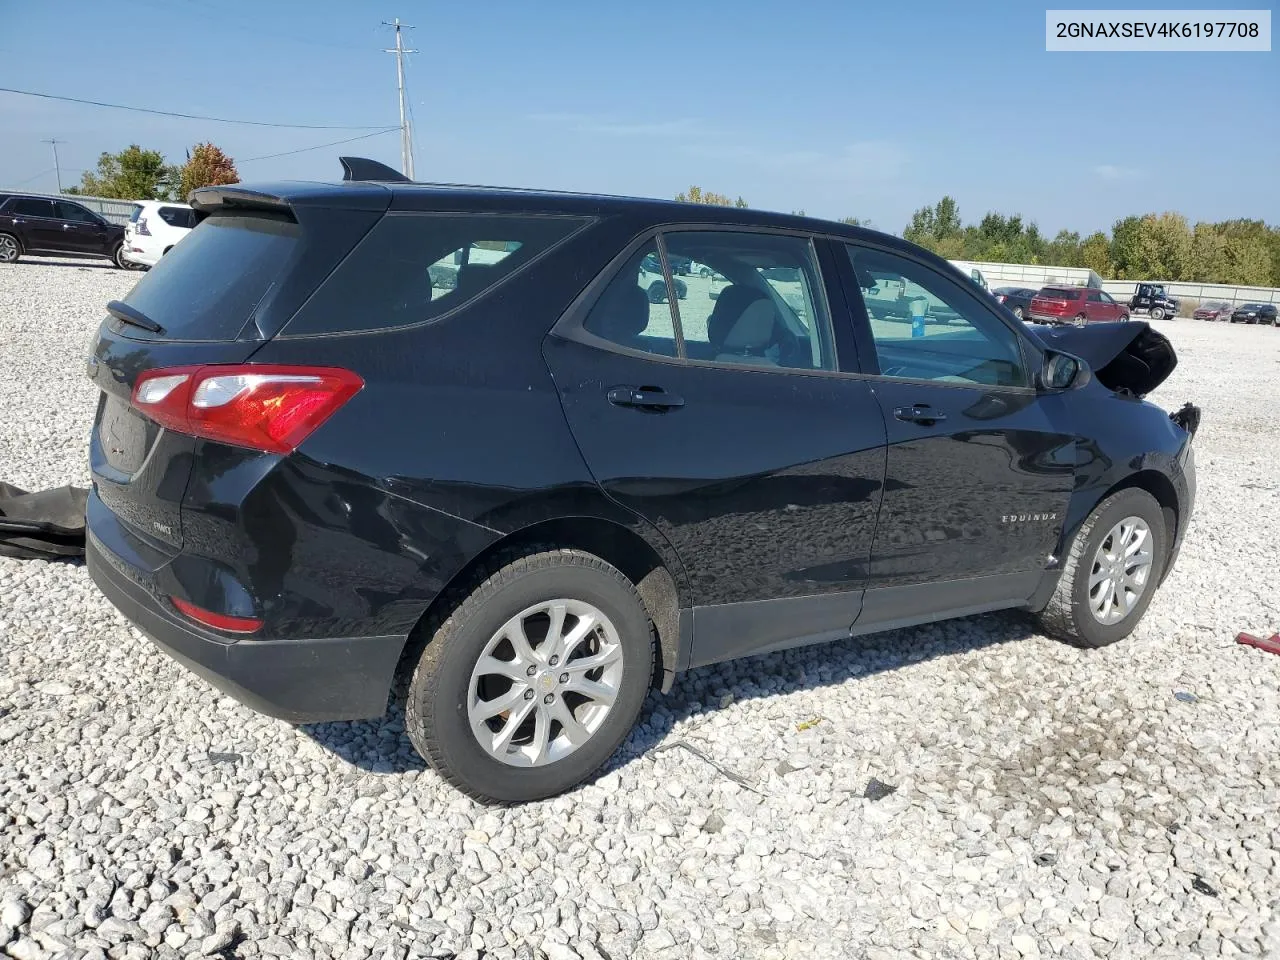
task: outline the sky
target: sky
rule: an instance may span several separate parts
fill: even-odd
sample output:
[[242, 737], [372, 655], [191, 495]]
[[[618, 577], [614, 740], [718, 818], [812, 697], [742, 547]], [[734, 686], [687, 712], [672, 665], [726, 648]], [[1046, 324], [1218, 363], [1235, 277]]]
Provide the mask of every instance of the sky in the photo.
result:
[[[273, 123], [391, 127], [399, 123], [392, 31], [380, 22], [398, 17], [408, 25], [407, 84], [415, 126], [417, 179], [671, 197], [693, 184], [769, 209], [868, 219], [880, 229], [900, 234], [912, 211], [950, 193], [968, 222], [990, 211], [1020, 213], [1050, 235], [1064, 228], [1087, 234], [1131, 213], [1177, 210], [1193, 221], [1248, 217], [1280, 224], [1280, 53], [1046, 53], [1044, 6], [1022, 3], [964, 4], [943, 0], [870, 4], [845, 0], [647, 2], [626, 5], [587, 0], [456, 2], [295, 0], [0, 0], [0, 86], [170, 111]], [[367, 134], [357, 129], [282, 129], [169, 118], [0, 93], [0, 188], [55, 189], [50, 138], [58, 138], [64, 183], [71, 183], [104, 152], [137, 143], [179, 162], [193, 143], [211, 139], [237, 160], [242, 180], [341, 179], [337, 157], [345, 152], [399, 166], [399, 132], [279, 157], [271, 155]]]

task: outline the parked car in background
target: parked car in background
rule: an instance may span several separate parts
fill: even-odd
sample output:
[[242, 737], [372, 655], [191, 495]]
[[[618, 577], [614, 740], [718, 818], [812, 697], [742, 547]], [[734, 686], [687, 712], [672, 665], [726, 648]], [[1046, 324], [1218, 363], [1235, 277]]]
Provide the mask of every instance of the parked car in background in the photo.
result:
[[[640, 265], [641, 276], [650, 302], [656, 304], [666, 302], [668, 296], [667, 289], [660, 262], [656, 253], [644, 258]], [[675, 275], [673, 269], [673, 283], [678, 299], [686, 299], [688, 291], [687, 283]]]
[[110, 259], [118, 268], [127, 269], [132, 266], [123, 256], [124, 227], [109, 222], [99, 214], [74, 201], [43, 196], [19, 194], [0, 194], [0, 263], [13, 263], [25, 254], [103, 258]]
[[[1105, 647], [1132, 632], [1176, 559], [1195, 502], [1194, 405], [1171, 414], [1142, 399], [1176, 368], [1171, 342], [1145, 323], [1038, 331], [1016, 321], [936, 255], [893, 236], [817, 219], [626, 198], [411, 183], [385, 166], [347, 158], [348, 183], [209, 186], [190, 195], [206, 219], [121, 300], [109, 303], [87, 364], [100, 397], [88, 444], [87, 571], [111, 602], [167, 651], [229, 693], [270, 714], [301, 722], [383, 716], [399, 662], [411, 667], [403, 729], [441, 776], [475, 798], [517, 803], [563, 792], [598, 770], [629, 734], [652, 687], [668, 690], [680, 672], [741, 657], [980, 612], [1018, 608], [1038, 615], [1045, 631], [1084, 647]], [[650, 302], [643, 263], [676, 254], [707, 264], [729, 280], [706, 319]], [[904, 324], [871, 319], [863, 291], [896, 289], [944, 306], [956, 319], [921, 336]], [[448, 292], [425, 282], [431, 266], [494, 239], [510, 241], [499, 261], [463, 264]], [[783, 294], [794, 288], [806, 307], [802, 317]], [[123, 660], [112, 682], [130, 682]], [[235, 724], [226, 710], [207, 724]]]
[[1135, 291], [1129, 302], [1129, 310], [1145, 312], [1154, 320], [1161, 320], [1167, 317], [1176, 317], [1180, 304], [1178, 298], [1168, 295], [1163, 284], [1141, 283], [1136, 286]]
[[1224, 301], [1208, 301], [1201, 304], [1193, 313], [1193, 318], [1211, 321], [1229, 320], [1234, 308], [1231, 303]]
[[125, 229], [124, 257], [131, 262], [143, 266], [153, 266], [192, 230], [196, 223], [196, 213], [189, 205], [182, 203], [149, 200], [138, 202]]
[[1027, 312], [1029, 318], [1039, 323], [1084, 325], [1090, 322], [1103, 322], [1126, 321], [1131, 317], [1128, 308], [1116, 301], [1104, 291], [1089, 287], [1063, 286], [1049, 286], [1040, 290], [1031, 300]]
[[1020, 320], [1027, 314], [1032, 298], [1036, 297], [1037, 291], [1031, 288], [1013, 287], [998, 287], [991, 291], [996, 300], [1006, 306]]
[[1268, 303], [1246, 303], [1236, 308], [1229, 318], [1232, 323], [1242, 322], [1249, 324], [1277, 325], [1277, 305]]

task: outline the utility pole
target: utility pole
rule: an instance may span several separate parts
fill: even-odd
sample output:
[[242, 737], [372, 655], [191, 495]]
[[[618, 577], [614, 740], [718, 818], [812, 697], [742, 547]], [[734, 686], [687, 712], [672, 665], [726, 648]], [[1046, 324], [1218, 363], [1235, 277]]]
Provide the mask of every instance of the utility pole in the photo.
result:
[[404, 56], [418, 51], [404, 48], [402, 40], [402, 29], [413, 29], [412, 26], [401, 24], [398, 17], [392, 22], [383, 21], [384, 25], [395, 27], [395, 48], [383, 50], [396, 55], [401, 135], [402, 171], [410, 180], [414, 179], [414, 165], [412, 133], [408, 114], [404, 78]]
[[48, 143], [52, 146], [53, 155], [58, 194], [62, 195], [62, 186], [60, 174], [60, 168], [57, 150], [58, 143], [65, 143], [65, 141], [60, 141], [52, 138], [41, 141]]

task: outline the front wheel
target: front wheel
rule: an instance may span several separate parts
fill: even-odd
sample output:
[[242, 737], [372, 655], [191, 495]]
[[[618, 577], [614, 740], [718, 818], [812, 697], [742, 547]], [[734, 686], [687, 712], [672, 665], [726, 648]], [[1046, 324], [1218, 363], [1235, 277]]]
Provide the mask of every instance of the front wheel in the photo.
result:
[[1122, 314], [1119, 318], [1120, 322], [1130, 322], [1130, 314], [1126, 312]]
[[1039, 616], [1042, 627], [1050, 635], [1082, 647], [1103, 647], [1123, 639], [1136, 627], [1150, 603], [1161, 578], [1167, 550], [1167, 533], [1161, 507], [1149, 493], [1137, 488], [1126, 488], [1107, 498], [1093, 512], [1076, 535], [1065, 562], [1055, 593]]
[[123, 270], [129, 270], [136, 269], [135, 265], [124, 257], [124, 245], [121, 243], [116, 245], [112, 248], [111, 259], [116, 267]]
[[1151, 309], [1149, 314], [1151, 319], [1156, 321], [1163, 320], [1165, 316], [1165, 312], [1161, 307], [1156, 307]]
[[478, 800], [510, 803], [541, 799], [569, 790], [598, 768], [615, 752], [635, 723], [653, 676], [654, 648], [648, 617], [631, 582], [616, 568], [596, 556], [570, 549], [548, 549], [510, 560], [482, 578], [439, 627], [422, 654], [409, 687], [405, 727], [416, 749], [446, 781]]

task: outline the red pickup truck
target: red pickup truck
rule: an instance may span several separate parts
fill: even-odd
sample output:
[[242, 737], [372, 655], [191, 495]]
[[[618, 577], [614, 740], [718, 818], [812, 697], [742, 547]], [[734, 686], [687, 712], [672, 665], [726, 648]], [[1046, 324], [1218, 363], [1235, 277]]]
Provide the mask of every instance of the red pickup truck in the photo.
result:
[[1129, 320], [1129, 309], [1103, 291], [1093, 288], [1069, 286], [1049, 286], [1041, 289], [1030, 302], [1026, 315], [1035, 322], [1055, 324], [1073, 323], [1079, 327], [1088, 322], [1109, 322]]

